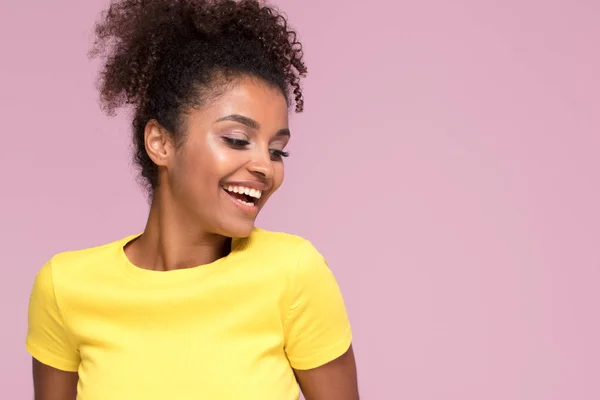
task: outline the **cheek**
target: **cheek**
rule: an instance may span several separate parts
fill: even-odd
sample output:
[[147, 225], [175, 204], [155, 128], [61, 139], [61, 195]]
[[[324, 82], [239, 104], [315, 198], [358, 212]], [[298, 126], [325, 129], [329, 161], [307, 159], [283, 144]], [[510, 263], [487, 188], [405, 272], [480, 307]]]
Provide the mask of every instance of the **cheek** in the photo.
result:
[[181, 174], [189, 179], [205, 181], [219, 172], [221, 166], [227, 162], [227, 153], [214, 142], [206, 139], [202, 140], [197, 139], [186, 142], [179, 156], [179, 165]]
[[273, 174], [273, 187], [268, 196], [264, 201], [262, 204], [264, 206], [271, 196], [279, 189], [283, 182], [284, 178], [284, 171], [283, 164], [280, 163], [280, 164], [275, 167]]
[[186, 143], [179, 151], [176, 157], [176, 161], [170, 178], [175, 189], [182, 195], [197, 197], [206, 191], [206, 186], [211, 184], [211, 177], [215, 175], [214, 167], [217, 162], [213, 153], [200, 146], [196, 146], [192, 143]]
[[273, 181], [274, 185], [273, 190], [274, 193], [282, 184], [284, 179], [284, 167], [282, 163], [278, 163], [280, 164], [277, 164], [274, 170]]
[[197, 153], [202, 168], [205, 175], [209, 170], [215, 179], [219, 181], [228, 175], [240, 168], [246, 161], [245, 153], [240, 151], [234, 150], [223, 144], [219, 137], [210, 135], [206, 142], [199, 146]]

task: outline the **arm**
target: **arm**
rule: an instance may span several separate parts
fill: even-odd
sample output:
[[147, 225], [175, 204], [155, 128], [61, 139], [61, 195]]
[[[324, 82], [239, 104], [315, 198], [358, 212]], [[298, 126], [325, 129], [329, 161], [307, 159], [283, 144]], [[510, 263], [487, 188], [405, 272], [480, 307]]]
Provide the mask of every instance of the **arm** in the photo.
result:
[[35, 400], [75, 400], [77, 396], [78, 370], [80, 359], [78, 351], [68, 332], [59, 309], [54, 284], [52, 263], [47, 263], [37, 274], [32, 288], [28, 313], [28, 329], [26, 341], [26, 348], [32, 356], [32, 369]]
[[313, 369], [305, 370], [295, 370], [296, 377], [298, 381], [303, 394], [306, 400], [359, 400], [356, 365], [352, 346], [348, 351], [340, 357], [322, 366]]
[[292, 298], [284, 325], [286, 336], [285, 350], [303, 394], [307, 400], [358, 400], [356, 363], [352, 346], [352, 333], [343, 298], [335, 277], [321, 254], [308, 242], [301, 249], [293, 281]]
[[77, 394], [77, 390], [78, 376], [77, 372], [70, 372], [62, 371], [46, 365], [33, 358], [32, 366], [33, 370], [34, 396], [34, 400], [76, 400]]

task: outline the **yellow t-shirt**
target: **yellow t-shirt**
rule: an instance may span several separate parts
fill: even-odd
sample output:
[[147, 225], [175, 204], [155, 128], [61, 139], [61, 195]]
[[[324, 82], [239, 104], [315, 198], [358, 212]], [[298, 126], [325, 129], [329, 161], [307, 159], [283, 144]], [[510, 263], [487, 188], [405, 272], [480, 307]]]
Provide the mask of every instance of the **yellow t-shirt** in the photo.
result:
[[55, 255], [37, 274], [32, 292], [29, 309], [29, 328], [26, 343], [28, 351], [41, 362], [58, 369], [79, 372], [78, 400], [233, 400], [242, 399], [279, 400], [298, 399], [299, 391], [292, 368], [301, 370], [318, 367], [342, 355], [351, 345], [351, 331], [340, 290], [323, 257], [308, 241], [296, 236], [257, 229], [248, 238], [233, 240], [231, 254], [210, 264], [187, 269], [164, 272], [145, 270], [132, 265], [122, 249], [135, 235], [100, 247]]

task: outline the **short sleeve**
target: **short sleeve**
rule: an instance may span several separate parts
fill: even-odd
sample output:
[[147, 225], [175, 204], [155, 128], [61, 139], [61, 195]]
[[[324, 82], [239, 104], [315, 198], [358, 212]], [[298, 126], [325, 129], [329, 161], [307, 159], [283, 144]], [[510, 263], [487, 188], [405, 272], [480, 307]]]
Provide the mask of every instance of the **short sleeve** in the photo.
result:
[[285, 351], [293, 369], [305, 370], [319, 367], [341, 356], [349, 349], [352, 339], [352, 333], [343, 298], [337, 282], [325, 259], [307, 240], [301, 248], [292, 283], [292, 299], [284, 326], [286, 332]]
[[57, 302], [53, 280], [52, 265], [50, 261], [40, 270], [36, 276], [30, 298], [28, 316], [28, 329], [26, 341], [26, 348], [33, 357], [42, 363], [60, 370], [77, 372], [80, 361], [78, 352], [69, 339]]

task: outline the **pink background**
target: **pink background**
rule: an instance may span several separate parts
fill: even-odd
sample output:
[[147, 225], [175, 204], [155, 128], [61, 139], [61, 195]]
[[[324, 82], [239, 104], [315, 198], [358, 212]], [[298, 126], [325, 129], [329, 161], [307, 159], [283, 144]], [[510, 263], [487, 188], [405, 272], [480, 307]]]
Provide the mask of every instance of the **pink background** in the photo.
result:
[[[287, 164], [287, 182], [260, 218], [261, 226], [307, 236], [325, 253], [342, 286], [353, 325], [363, 399], [558, 400], [600, 399], [600, 77], [600, 2], [590, 0], [406, 1], [279, 0], [304, 40], [310, 75], [305, 85], [306, 113], [293, 117], [292, 157]], [[106, 0], [1, 1], [0, 6], [0, 106], [2, 137], [0, 148], [2, 275], [0, 282], [0, 399], [31, 399], [30, 360], [24, 349], [28, 295], [35, 272], [55, 252], [100, 244], [141, 230], [148, 207], [130, 172], [128, 123], [125, 118], [107, 119], [98, 109], [94, 82], [97, 65], [87, 60], [92, 24]]]

